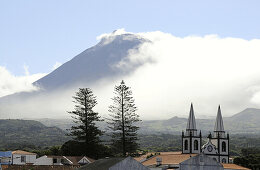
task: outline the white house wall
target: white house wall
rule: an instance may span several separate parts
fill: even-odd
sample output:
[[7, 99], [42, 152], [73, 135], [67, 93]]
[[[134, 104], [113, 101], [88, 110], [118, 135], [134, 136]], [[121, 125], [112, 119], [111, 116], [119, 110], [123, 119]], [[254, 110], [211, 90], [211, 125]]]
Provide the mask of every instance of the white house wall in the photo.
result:
[[[34, 164], [36, 160], [36, 155], [27, 155], [13, 154], [13, 159], [12, 157], [13, 164], [19, 165], [23, 165], [27, 163], [31, 163]], [[21, 162], [21, 156], [25, 156], [26, 158], [25, 162]]]

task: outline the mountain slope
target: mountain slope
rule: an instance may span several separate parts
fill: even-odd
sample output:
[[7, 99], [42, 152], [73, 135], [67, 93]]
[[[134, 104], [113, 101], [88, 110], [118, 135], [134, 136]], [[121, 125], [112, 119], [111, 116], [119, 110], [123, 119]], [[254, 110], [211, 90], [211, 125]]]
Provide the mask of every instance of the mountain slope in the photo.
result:
[[90, 82], [90, 83], [102, 78], [107, 78], [111, 76], [115, 76], [122, 73], [116, 67], [117, 64], [128, 56], [128, 51], [138, 48], [138, 45], [146, 41], [146, 40], [136, 35], [130, 34], [124, 34], [122, 35], [115, 35], [112, 39], [108, 39], [104, 38], [96, 45], [84, 51], [49, 74], [34, 83], [45, 89], [54, 89], [75, 84]]
[[48, 146], [59, 145], [60, 145], [69, 140], [70, 138], [65, 135], [65, 131], [62, 130], [56, 127], [48, 127], [37, 121], [31, 120], [6, 119], [5, 120], [1, 119], [0, 122], [0, 149], [16, 149], [20, 147], [28, 147], [32, 148], [35, 147], [39, 147], [43, 148]]
[[119, 64], [126, 61], [129, 63], [128, 53], [138, 49], [139, 45], [145, 42], [149, 42], [149, 41], [135, 34], [123, 34], [117, 35], [116, 32], [107, 37], [103, 37], [98, 44], [84, 51], [49, 74], [35, 82], [34, 85], [39, 86], [42, 90], [31, 92], [24, 92], [11, 95], [0, 98], [0, 118], [14, 118], [12, 119], [21, 118], [32, 118], [36, 119], [41, 118], [57, 118], [69, 117], [67, 111], [72, 109], [73, 105], [71, 98], [80, 87], [88, 87], [93, 89], [99, 81], [106, 80], [113, 80], [120, 76], [124, 76], [131, 73], [141, 65], [146, 61], [144, 61], [133, 63], [130, 68], [123, 67], [125, 68], [118, 67]]
[[252, 108], [248, 108], [236, 114], [231, 117], [232, 121], [240, 121], [238, 122], [248, 121], [254, 123], [260, 122], [260, 109]]

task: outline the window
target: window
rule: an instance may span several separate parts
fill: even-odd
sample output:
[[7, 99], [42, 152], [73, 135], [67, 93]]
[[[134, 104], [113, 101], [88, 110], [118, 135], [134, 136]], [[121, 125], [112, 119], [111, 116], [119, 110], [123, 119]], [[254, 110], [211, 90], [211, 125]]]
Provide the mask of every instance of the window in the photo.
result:
[[194, 140], [194, 150], [198, 150], [198, 140]]
[[188, 140], [185, 140], [184, 145], [185, 150], [188, 150]]
[[21, 162], [26, 162], [26, 156], [21, 156]]
[[222, 144], [222, 152], [226, 152], [226, 142], [223, 141]]
[[226, 159], [224, 157], [222, 160], [222, 163], [226, 163]]
[[53, 160], [53, 163], [57, 163], [57, 159], [55, 157]]

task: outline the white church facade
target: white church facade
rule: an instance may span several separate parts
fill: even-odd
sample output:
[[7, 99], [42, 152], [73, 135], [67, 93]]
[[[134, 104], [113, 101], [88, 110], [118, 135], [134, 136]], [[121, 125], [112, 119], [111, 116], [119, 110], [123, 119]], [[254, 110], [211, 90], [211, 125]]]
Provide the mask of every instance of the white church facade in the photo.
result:
[[211, 132], [208, 136], [208, 140], [207, 143], [202, 146], [202, 135], [200, 130], [199, 134], [196, 127], [196, 123], [193, 106], [191, 103], [191, 106], [188, 120], [186, 129], [186, 133], [182, 132], [182, 153], [185, 154], [198, 154], [203, 153], [208, 156], [221, 163], [229, 163], [229, 134], [225, 134], [224, 126], [222, 117], [221, 112], [220, 106], [219, 105], [218, 109], [215, 125], [213, 136], [212, 137]]

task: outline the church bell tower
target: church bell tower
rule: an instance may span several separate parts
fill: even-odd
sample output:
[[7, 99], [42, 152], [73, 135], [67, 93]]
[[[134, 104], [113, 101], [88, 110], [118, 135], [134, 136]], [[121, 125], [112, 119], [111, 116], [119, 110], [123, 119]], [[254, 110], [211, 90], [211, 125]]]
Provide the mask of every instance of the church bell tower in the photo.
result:
[[229, 134], [226, 135], [225, 133], [223, 121], [221, 111], [221, 109], [219, 105], [214, 130], [214, 134], [212, 139], [211, 140], [212, 142], [216, 147], [218, 151], [217, 157], [219, 158], [217, 160], [222, 163], [228, 163], [229, 161]]
[[193, 153], [199, 153], [201, 152], [201, 148], [202, 140], [201, 131], [198, 136], [197, 131], [195, 117], [193, 108], [193, 104], [191, 104], [189, 116], [186, 129], [186, 133], [182, 132], [182, 153], [192, 154]]
[[219, 105], [218, 110], [215, 124], [213, 138], [211, 134], [210, 134], [208, 138], [208, 142], [202, 147], [202, 152], [207, 155], [219, 162], [222, 163], [229, 163], [229, 134], [226, 135], [225, 133], [223, 121], [221, 111], [221, 109]]

